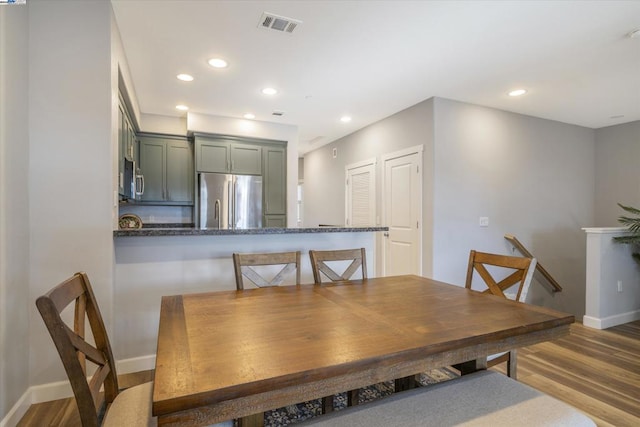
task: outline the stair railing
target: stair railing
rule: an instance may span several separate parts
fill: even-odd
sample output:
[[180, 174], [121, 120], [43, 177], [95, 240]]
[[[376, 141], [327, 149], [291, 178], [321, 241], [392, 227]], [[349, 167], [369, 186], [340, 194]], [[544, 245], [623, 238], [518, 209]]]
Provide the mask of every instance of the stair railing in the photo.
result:
[[[554, 292], [562, 292], [562, 287], [558, 283], [542, 265], [539, 260], [536, 265], [536, 269], [546, 278], [548, 282], [551, 286]], [[530, 258], [534, 257], [522, 244], [516, 237], [510, 234], [505, 234], [504, 237], [524, 256]]]

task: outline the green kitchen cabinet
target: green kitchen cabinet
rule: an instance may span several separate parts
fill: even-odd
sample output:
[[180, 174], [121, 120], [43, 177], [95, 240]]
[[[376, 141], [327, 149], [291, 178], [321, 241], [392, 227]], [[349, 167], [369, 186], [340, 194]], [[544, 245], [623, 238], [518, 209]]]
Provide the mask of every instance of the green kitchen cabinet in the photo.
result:
[[196, 136], [196, 168], [198, 172], [208, 172], [227, 173], [243, 175], [262, 175], [262, 146], [223, 138], [219, 138]]
[[286, 228], [287, 224], [286, 223], [286, 215], [265, 215], [264, 220], [263, 227], [268, 228]]
[[179, 137], [147, 135], [140, 137], [139, 155], [140, 159], [140, 171], [144, 178], [144, 191], [140, 201], [156, 204], [177, 205], [192, 205], [194, 201], [194, 169], [193, 146], [188, 140]]
[[265, 146], [263, 149], [263, 165], [264, 169], [263, 182], [263, 194], [264, 202], [263, 206], [264, 222], [264, 227], [286, 227], [286, 149], [282, 146]]
[[134, 127], [122, 100], [119, 105], [118, 114], [118, 170], [119, 174], [118, 185], [119, 194], [124, 195], [124, 166], [125, 160], [133, 161], [137, 161], [136, 133]]

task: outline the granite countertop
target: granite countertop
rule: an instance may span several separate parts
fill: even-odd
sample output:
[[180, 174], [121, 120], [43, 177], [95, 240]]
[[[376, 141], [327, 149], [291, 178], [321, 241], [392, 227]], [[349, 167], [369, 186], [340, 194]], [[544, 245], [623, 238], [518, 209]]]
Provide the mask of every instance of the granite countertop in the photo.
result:
[[114, 237], [136, 237], [159, 236], [204, 236], [227, 235], [253, 235], [276, 234], [326, 233], [353, 232], [367, 232], [388, 231], [388, 227], [324, 227], [302, 228], [263, 228], [241, 229], [201, 229], [190, 227], [155, 228], [147, 227], [140, 229], [129, 229], [115, 230], [113, 233]]

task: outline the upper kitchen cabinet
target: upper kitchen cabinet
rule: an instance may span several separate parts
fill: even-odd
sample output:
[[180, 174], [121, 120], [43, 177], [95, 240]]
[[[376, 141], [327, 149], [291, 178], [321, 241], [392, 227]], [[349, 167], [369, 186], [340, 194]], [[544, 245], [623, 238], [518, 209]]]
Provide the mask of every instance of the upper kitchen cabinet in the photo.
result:
[[140, 135], [139, 142], [140, 173], [144, 176], [144, 192], [141, 197], [141, 202], [164, 205], [192, 205], [194, 201], [194, 177], [193, 144], [183, 137], [160, 135], [146, 135]]
[[262, 175], [262, 153], [263, 147], [259, 145], [218, 137], [212, 137], [196, 135], [195, 139], [196, 155], [196, 170], [199, 172], [211, 172], [226, 173], [244, 175]]
[[121, 98], [119, 105], [119, 139], [120, 157], [131, 161], [135, 161], [135, 150], [136, 132], [124, 103]]
[[119, 177], [118, 184], [119, 194], [125, 196], [125, 180], [124, 178], [125, 160], [136, 162], [137, 158], [136, 132], [122, 98], [120, 98], [118, 113], [118, 165]]
[[282, 217], [276, 220], [276, 216], [283, 217], [286, 213], [286, 151], [284, 147], [278, 146], [265, 146], [263, 150], [264, 176], [264, 206], [265, 224], [273, 223], [275, 221], [282, 221]]

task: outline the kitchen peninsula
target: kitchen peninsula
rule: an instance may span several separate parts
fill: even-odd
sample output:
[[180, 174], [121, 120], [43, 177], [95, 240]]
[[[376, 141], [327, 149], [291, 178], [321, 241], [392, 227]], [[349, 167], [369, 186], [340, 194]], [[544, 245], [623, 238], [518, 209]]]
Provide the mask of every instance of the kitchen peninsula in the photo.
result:
[[233, 252], [262, 252], [301, 251], [301, 283], [313, 283], [313, 278], [308, 253], [310, 249], [322, 250], [365, 247], [367, 256], [368, 276], [375, 276], [376, 247], [387, 227], [258, 228], [229, 230], [205, 229], [179, 227], [175, 228], [145, 228], [133, 230], [114, 230], [115, 260], [115, 279], [114, 305], [119, 307], [119, 314], [114, 323], [115, 332], [119, 338], [114, 349], [118, 359], [141, 360], [136, 369], [149, 369], [154, 366], [152, 356], [139, 358], [139, 355], [155, 355], [158, 326], [160, 301], [162, 296], [236, 289], [232, 257]]

